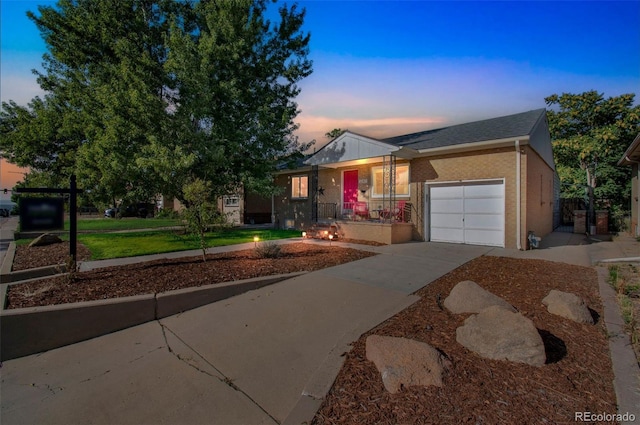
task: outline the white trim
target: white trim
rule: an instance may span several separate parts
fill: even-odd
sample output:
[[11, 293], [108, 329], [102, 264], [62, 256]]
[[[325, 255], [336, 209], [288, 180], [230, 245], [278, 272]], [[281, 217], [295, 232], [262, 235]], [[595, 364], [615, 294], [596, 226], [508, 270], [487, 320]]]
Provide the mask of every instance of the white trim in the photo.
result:
[[[307, 174], [297, 174], [291, 176], [291, 200], [305, 200], [309, 199], [309, 175]], [[307, 179], [307, 195], [305, 196], [294, 197], [293, 190], [294, 186], [293, 183], [294, 179], [299, 178], [301, 178], [304, 177]]]
[[[375, 188], [375, 177], [374, 169], [383, 169], [385, 165], [378, 165], [370, 167], [371, 178], [370, 193], [371, 199], [381, 199], [385, 198], [385, 194], [375, 194], [374, 188]], [[408, 193], [398, 195], [397, 190], [397, 183], [396, 186], [396, 197], [409, 198], [411, 194], [411, 179], [410, 175], [411, 171], [411, 167], [409, 162], [405, 163], [404, 162], [400, 164], [396, 164], [396, 174], [397, 172], [397, 168], [401, 166], [403, 167], [406, 166], [408, 170], [407, 175], [407, 181]]]
[[418, 150], [419, 156], [429, 156], [442, 155], [450, 153], [457, 153], [469, 151], [475, 151], [483, 149], [506, 147], [511, 147], [516, 140], [519, 140], [521, 144], [528, 144], [529, 140], [529, 135], [525, 136], [485, 141], [475, 142], [432, 148], [422, 149]]
[[307, 165], [317, 165], [336, 168], [345, 163], [390, 155], [402, 150], [402, 156], [412, 157], [414, 154], [412, 150], [383, 142], [372, 138], [353, 133], [347, 131], [323, 147], [304, 162]]

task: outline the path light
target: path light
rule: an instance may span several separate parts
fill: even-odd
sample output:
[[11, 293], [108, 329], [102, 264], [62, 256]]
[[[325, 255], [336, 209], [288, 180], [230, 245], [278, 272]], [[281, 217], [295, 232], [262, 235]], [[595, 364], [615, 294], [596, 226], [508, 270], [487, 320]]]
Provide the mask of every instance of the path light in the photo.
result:
[[305, 238], [306, 240], [307, 234], [304, 230], [302, 233], [302, 241], [303, 243]]
[[334, 237], [334, 235], [332, 234], [329, 235], [330, 246], [331, 246], [331, 242]]
[[254, 247], [258, 248], [257, 247], [257, 242], [259, 241], [259, 237], [257, 235], [253, 237], [254, 245]]

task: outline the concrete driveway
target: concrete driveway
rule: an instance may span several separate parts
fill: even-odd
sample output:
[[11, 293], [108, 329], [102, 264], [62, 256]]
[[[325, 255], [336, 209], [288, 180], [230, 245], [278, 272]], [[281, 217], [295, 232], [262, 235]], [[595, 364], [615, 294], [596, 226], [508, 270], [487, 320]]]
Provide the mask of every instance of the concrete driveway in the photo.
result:
[[342, 365], [343, 354], [360, 335], [415, 302], [419, 298], [410, 294], [469, 260], [489, 252], [492, 248], [432, 243], [410, 243], [369, 249], [381, 253], [374, 257], [312, 273], [164, 319], [44, 353], [8, 361], [1, 368], [1, 423], [6, 424], [24, 423], [105, 424], [197, 424], [201, 423], [240, 424], [301, 423], [312, 418]]

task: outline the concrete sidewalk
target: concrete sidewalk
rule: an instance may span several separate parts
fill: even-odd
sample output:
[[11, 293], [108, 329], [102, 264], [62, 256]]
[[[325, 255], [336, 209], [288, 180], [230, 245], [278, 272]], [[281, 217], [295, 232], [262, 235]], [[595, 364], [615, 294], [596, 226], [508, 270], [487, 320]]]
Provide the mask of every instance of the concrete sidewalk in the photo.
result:
[[3, 424], [24, 423], [90, 423], [101, 424], [204, 423], [239, 424], [300, 423], [312, 418], [342, 365], [343, 354], [360, 335], [418, 300], [411, 293], [473, 258], [488, 252], [491, 248], [444, 244], [412, 243], [404, 245], [363, 248], [379, 252], [378, 256], [312, 273], [164, 319], [40, 354], [7, 361], [0, 371], [2, 378], [1, 420]]

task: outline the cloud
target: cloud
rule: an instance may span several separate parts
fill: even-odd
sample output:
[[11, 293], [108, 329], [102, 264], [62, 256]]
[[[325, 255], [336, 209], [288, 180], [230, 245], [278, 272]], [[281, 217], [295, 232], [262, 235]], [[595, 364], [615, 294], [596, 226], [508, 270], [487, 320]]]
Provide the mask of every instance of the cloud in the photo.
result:
[[579, 93], [589, 90], [597, 90], [604, 93], [606, 97], [632, 92], [640, 94], [640, 78], [612, 78], [608, 76], [580, 74], [533, 66], [529, 63], [502, 59], [468, 58], [446, 59], [407, 59], [361, 58], [319, 53], [314, 56], [314, 73], [300, 84], [302, 91], [297, 100], [301, 112], [297, 120], [301, 125], [297, 135], [304, 141], [315, 138], [319, 142], [325, 140], [324, 134], [334, 128], [345, 128], [374, 137], [388, 137], [521, 112], [545, 107], [544, 98], [555, 93]]
[[298, 120], [301, 126], [297, 136], [303, 141], [316, 140], [315, 149], [319, 148], [325, 143], [329, 141], [325, 134], [335, 128], [339, 128], [343, 130], [348, 130], [375, 138], [383, 138], [420, 131], [426, 128], [431, 128], [436, 127], [443, 123], [443, 119], [439, 117], [394, 117], [375, 119], [358, 119], [346, 118], [338, 119], [330, 117], [306, 114], [300, 116]]

